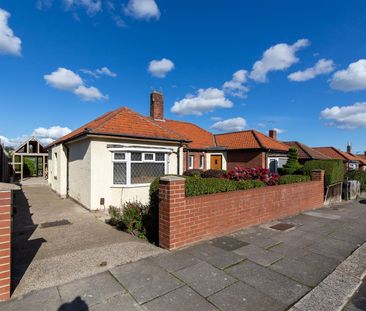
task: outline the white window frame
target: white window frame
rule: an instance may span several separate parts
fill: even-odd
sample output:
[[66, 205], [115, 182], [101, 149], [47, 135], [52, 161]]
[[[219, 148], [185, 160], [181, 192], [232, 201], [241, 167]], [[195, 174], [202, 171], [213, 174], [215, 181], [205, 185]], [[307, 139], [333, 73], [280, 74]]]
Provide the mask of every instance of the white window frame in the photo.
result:
[[200, 160], [200, 169], [204, 170], [202, 169], [204, 169], [205, 161], [205, 155], [200, 155], [199, 162]]
[[[150, 185], [150, 183], [132, 184], [131, 181], [131, 163], [164, 163], [164, 174], [169, 174], [169, 155], [174, 151], [170, 149], [155, 149], [133, 148], [112, 148], [110, 149], [112, 156], [112, 169], [111, 167], [112, 175], [112, 186], [110, 187], [117, 188], [126, 188], [141, 187], [145, 187]], [[113, 175], [114, 177], [114, 163], [119, 162], [126, 162], [126, 184], [114, 184]], [[131, 153], [135, 153], [133, 152], [142, 153], [141, 161], [131, 161]], [[125, 160], [115, 159], [114, 157], [115, 153], [125, 153]], [[165, 156], [163, 161], [156, 161], [156, 153], [163, 153]], [[153, 160], [145, 160], [145, 154], [153, 154]]]
[[194, 155], [189, 155], [188, 160], [188, 169], [193, 169], [194, 167]]

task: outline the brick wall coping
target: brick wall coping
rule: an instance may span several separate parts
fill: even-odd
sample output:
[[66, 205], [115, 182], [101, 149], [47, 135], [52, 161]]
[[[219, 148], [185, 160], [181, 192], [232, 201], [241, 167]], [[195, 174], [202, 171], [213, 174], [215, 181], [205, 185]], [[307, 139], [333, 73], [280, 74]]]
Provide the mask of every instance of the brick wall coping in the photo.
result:
[[185, 178], [176, 176], [165, 176], [160, 178], [160, 182], [167, 183], [177, 181], [185, 181]]
[[14, 184], [6, 183], [0, 183], [0, 191], [6, 191], [15, 190], [19, 190], [22, 188], [19, 186]]

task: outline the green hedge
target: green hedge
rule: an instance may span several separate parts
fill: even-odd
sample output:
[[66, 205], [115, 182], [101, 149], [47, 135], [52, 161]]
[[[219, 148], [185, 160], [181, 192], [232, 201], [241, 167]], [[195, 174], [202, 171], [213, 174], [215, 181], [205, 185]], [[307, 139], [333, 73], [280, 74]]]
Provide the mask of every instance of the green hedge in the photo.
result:
[[313, 160], [306, 162], [304, 166], [304, 173], [309, 176], [311, 175], [311, 171], [317, 169], [321, 169], [325, 171], [325, 186], [341, 182], [343, 182], [345, 173], [345, 169], [342, 160]]
[[361, 187], [362, 191], [366, 191], [366, 172], [362, 171], [360, 171], [354, 170], [356, 171], [351, 171], [346, 174], [346, 178], [347, 176], [349, 180], [356, 180], [360, 182], [361, 183]]
[[194, 177], [186, 179], [186, 197], [197, 196], [207, 194], [211, 194], [239, 190], [244, 190], [254, 188], [263, 187], [265, 183], [258, 181], [239, 181], [241, 182], [231, 180], [215, 178], [203, 178]]
[[284, 176], [280, 176], [279, 180], [279, 184], [290, 184], [294, 183], [305, 182], [310, 181], [310, 176], [304, 175], [282, 175]]

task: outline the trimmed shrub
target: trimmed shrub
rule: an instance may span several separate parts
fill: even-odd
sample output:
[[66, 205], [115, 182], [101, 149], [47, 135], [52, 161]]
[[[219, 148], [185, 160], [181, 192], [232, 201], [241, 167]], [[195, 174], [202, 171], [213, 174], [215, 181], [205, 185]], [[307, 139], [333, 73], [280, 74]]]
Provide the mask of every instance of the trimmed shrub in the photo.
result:
[[361, 189], [362, 191], [366, 191], [366, 173], [365, 171], [361, 171], [353, 170], [355, 171], [351, 171], [347, 172], [346, 177], [350, 180], [356, 180], [360, 182], [361, 184]]
[[265, 183], [258, 181], [238, 181], [226, 179], [214, 178], [206, 178], [188, 177], [185, 184], [186, 194], [187, 197], [209, 194], [219, 193], [224, 192], [249, 189], [254, 188], [263, 187]]
[[187, 176], [194, 177], [192, 176], [201, 177], [203, 173], [203, 170], [199, 169], [191, 169], [186, 171], [182, 174], [185, 176]]
[[147, 239], [146, 223], [144, 220], [149, 210], [149, 206], [143, 204], [139, 202], [127, 202], [120, 208], [110, 206], [109, 210], [110, 218], [110, 224], [115, 225], [127, 232], [142, 239]]
[[312, 160], [307, 162], [306, 162], [304, 166], [304, 174], [310, 176], [311, 176], [311, 171], [317, 169], [321, 169], [325, 171], [325, 186], [328, 186], [336, 183], [343, 182], [345, 173], [345, 169], [342, 160]]
[[226, 173], [226, 171], [224, 170], [218, 170], [210, 169], [208, 170], [203, 172], [202, 177], [205, 178], [222, 178]]
[[279, 175], [274, 173], [271, 173], [268, 169], [258, 168], [249, 168], [235, 167], [235, 168], [227, 173], [224, 177], [230, 180], [234, 180], [238, 181], [245, 180], [258, 180], [268, 185], [276, 185], [278, 182]]
[[290, 184], [294, 183], [305, 182], [310, 181], [310, 176], [304, 175], [282, 175], [284, 176], [280, 176], [279, 180], [279, 184]]
[[278, 169], [279, 174], [282, 175], [290, 175], [298, 173], [302, 168], [302, 166], [298, 161], [298, 153], [297, 148], [293, 147], [290, 147], [289, 150], [287, 163], [281, 168]]

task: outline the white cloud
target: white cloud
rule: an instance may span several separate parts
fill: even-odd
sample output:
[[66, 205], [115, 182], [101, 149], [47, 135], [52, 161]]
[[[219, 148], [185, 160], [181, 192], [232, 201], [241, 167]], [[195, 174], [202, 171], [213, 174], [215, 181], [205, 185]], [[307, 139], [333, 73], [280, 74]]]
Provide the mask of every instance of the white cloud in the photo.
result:
[[174, 64], [171, 60], [164, 58], [160, 59], [162, 60], [153, 60], [149, 63], [148, 70], [154, 77], [163, 78], [165, 78], [168, 72], [169, 72], [174, 69], [175, 65]]
[[366, 59], [361, 59], [356, 62], [350, 64], [347, 69], [335, 72], [331, 80], [330, 85], [333, 89], [344, 91], [351, 91], [366, 90]]
[[107, 67], [103, 67], [101, 68], [96, 70], [96, 73], [100, 75], [106, 75], [112, 77], [116, 77], [117, 75], [117, 74], [113, 72]]
[[330, 108], [327, 108], [321, 111], [320, 115], [322, 119], [330, 120], [330, 123], [327, 125], [336, 126], [342, 129], [366, 128], [366, 102], [356, 102], [355, 104], [347, 106], [334, 106]]
[[155, 0], [129, 0], [129, 1], [126, 8], [125, 9], [125, 14], [129, 15], [135, 18], [136, 19], [143, 19], [147, 20], [154, 19], [159, 19], [160, 17], [160, 12]]
[[212, 121], [220, 121], [223, 119], [220, 117], [216, 117], [214, 116], [210, 118]]
[[81, 100], [88, 101], [92, 101], [104, 99], [108, 99], [108, 96], [101, 93], [100, 90], [95, 87], [91, 86], [90, 87], [86, 86], [83, 80], [79, 75], [68, 69], [64, 68], [58, 68], [57, 70], [48, 75], [44, 75], [44, 80], [45, 78], [47, 84], [55, 88], [67, 91], [70, 91], [81, 98]]
[[313, 67], [308, 68], [303, 71], [297, 71], [288, 75], [288, 79], [292, 81], [301, 82], [310, 80], [321, 74], [327, 74], [335, 70], [334, 62], [331, 60], [324, 59], [320, 59]]
[[111, 77], [116, 77], [117, 75], [116, 73], [112, 72], [109, 68], [104, 66], [105, 67], [103, 67], [99, 69], [94, 70], [84, 69], [80, 69], [80, 71], [84, 73], [94, 77], [94, 78], [98, 78], [102, 75], [105, 75]]
[[271, 47], [264, 52], [261, 60], [256, 61], [250, 74], [251, 79], [257, 82], [262, 82], [262, 83], [267, 81], [267, 74], [272, 71], [282, 71], [288, 68], [299, 61], [295, 54], [298, 50], [307, 46], [311, 43], [306, 39], [301, 39], [297, 41], [292, 45], [290, 45], [283, 43], [277, 44]]
[[37, 9], [41, 10], [48, 9], [52, 6], [53, 0], [37, 0], [36, 3], [36, 5]]
[[38, 138], [49, 138], [54, 140], [59, 138], [70, 133], [72, 131], [67, 127], [62, 127], [58, 125], [56, 126], [52, 126], [48, 128], [42, 127], [37, 128], [33, 131], [32, 136], [34, 136]]
[[101, 0], [63, 0], [63, 1], [65, 5], [66, 9], [74, 9], [78, 7], [84, 8], [85, 9], [87, 14], [91, 16], [94, 15], [102, 10], [102, 5]]
[[81, 100], [88, 101], [94, 101], [104, 99], [108, 99], [108, 97], [107, 95], [103, 95], [96, 87], [90, 86], [92, 87], [86, 87], [88, 86], [81, 85], [73, 91], [74, 93], [75, 94], [81, 98]]
[[238, 118], [234, 118], [228, 119], [214, 123], [211, 127], [212, 128], [216, 130], [223, 131], [223, 132], [238, 131], [244, 130], [247, 126], [247, 123], [245, 119], [240, 117], [236, 117]]
[[55, 140], [71, 132], [71, 130], [67, 127], [63, 127], [56, 125], [57, 126], [52, 126], [48, 128], [41, 127], [37, 128], [33, 131], [31, 135], [23, 135], [18, 137], [12, 138], [8, 138], [4, 136], [0, 136], [0, 142], [4, 143], [4, 145], [15, 148], [19, 146], [33, 136], [37, 138], [39, 142], [45, 146], [51, 143]]
[[76, 74], [72, 71], [65, 68], [60, 67], [55, 71], [50, 74], [44, 75], [44, 79], [46, 80], [46, 83], [55, 88], [63, 90], [73, 90], [83, 84], [83, 81], [81, 77], [77, 74]]
[[178, 115], [201, 115], [205, 113], [210, 112], [218, 108], [230, 108], [234, 105], [229, 99], [225, 98], [225, 95], [223, 91], [216, 88], [208, 88], [206, 89], [199, 89], [196, 95], [188, 95], [183, 99], [179, 101], [176, 101], [171, 109], [172, 112]]
[[232, 80], [228, 81], [223, 84], [223, 90], [230, 95], [242, 98], [246, 97], [246, 93], [249, 91], [249, 87], [248, 87], [244, 85], [247, 81], [247, 76], [248, 72], [245, 70], [237, 70], [233, 75]]
[[8, 25], [8, 20], [11, 16], [10, 13], [0, 8], [0, 54], [6, 54], [17, 55], [17, 56], [21, 55], [21, 41], [19, 37], [15, 36], [13, 31]]
[[287, 131], [285, 129], [275, 128], [272, 129], [274, 130], [279, 134], [285, 133]]

